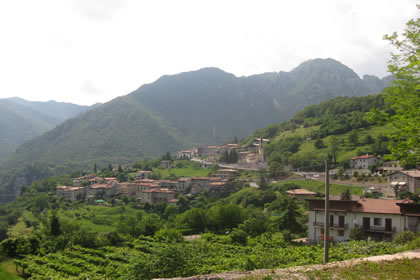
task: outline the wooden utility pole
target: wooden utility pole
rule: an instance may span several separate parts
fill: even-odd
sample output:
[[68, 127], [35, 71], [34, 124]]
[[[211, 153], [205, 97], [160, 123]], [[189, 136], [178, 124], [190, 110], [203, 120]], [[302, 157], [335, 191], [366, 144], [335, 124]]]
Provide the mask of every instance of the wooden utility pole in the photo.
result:
[[329, 222], [329, 177], [328, 162], [329, 161], [325, 160], [325, 214], [324, 235], [324, 259], [323, 264], [327, 264], [329, 260], [329, 231], [330, 227]]

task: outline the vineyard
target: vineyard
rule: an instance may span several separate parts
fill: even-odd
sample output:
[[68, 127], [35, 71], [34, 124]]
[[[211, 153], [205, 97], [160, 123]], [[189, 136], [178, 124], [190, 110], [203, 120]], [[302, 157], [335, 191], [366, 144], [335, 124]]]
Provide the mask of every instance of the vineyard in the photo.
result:
[[[287, 244], [277, 233], [272, 236], [265, 235], [249, 240], [248, 245], [233, 244], [227, 236], [204, 234], [201, 239], [188, 242], [160, 242], [150, 237], [144, 237], [127, 243], [125, 247], [115, 247], [109, 246], [96, 249], [90, 249], [77, 246], [73, 246], [59, 253], [52, 253], [42, 256], [29, 255], [22, 259], [15, 261], [21, 273], [31, 279], [151, 279], [157, 277], [165, 277], [186, 276], [235, 270], [248, 270], [264, 268], [280, 268], [301, 265], [318, 264], [322, 263], [323, 249], [322, 245], [311, 245]], [[410, 249], [420, 247], [420, 237], [414, 241], [403, 245], [386, 242], [360, 241], [354, 241], [344, 244], [332, 245], [330, 253], [330, 261], [337, 261], [373, 255], [388, 254]]]

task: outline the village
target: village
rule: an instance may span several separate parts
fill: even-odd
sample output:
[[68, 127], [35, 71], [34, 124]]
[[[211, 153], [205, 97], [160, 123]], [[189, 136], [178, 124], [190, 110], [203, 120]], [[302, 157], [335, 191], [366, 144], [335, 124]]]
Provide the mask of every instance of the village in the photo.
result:
[[[269, 140], [261, 139], [256, 139], [251, 151], [241, 151], [239, 144], [229, 144], [217, 146], [208, 146], [190, 150], [184, 150], [177, 153], [177, 160], [189, 160], [199, 162], [201, 168], [208, 168], [214, 165], [223, 166], [207, 177], [182, 177], [175, 180], [161, 180], [151, 179], [153, 172], [149, 170], [138, 170], [135, 175], [135, 179], [129, 182], [119, 182], [116, 177], [102, 178], [94, 174], [87, 175], [73, 179], [73, 186], [56, 186], [56, 196], [70, 200], [101, 201], [106, 198], [121, 196], [133, 197], [138, 203], [147, 203], [152, 204], [162, 202], [169, 204], [177, 204], [179, 194], [193, 196], [206, 191], [217, 196], [227, 191], [231, 182], [238, 177], [240, 169], [249, 170], [255, 170], [259, 167], [267, 164], [264, 159], [263, 145]], [[404, 199], [397, 199], [399, 193], [407, 191], [414, 194], [420, 193], [420, 170], [404, 170], [397, 161], [387, 162], [381, 162], [380, 158], [373, 155], [363, 155], [350, 158], [349, 163], [350, 169], [345, 171], [350, 174], [356, 171], [361, 174], [366, 174], [373, 170], [378, 176], [387, 177], [386, 186], [373, 186], [365, 188], [365, 194], [376, 195], [376, 198], [371, 198], [352, 196], [345, 199], [335, 196], [330, 196], [330, 239], [337, 241], [348, 241], [353, 228], [361, 228], [365, 234], [376, 240], [392, 240], [398, 233], [408, 230], [415, 232], [420, 232], [420, 207], [411, 200]], [[316, 243], [323, 239], [324, 233], [324, 200], [319, 198], [317, 193], [304, 189], [287, 190], [287, 195], [308, 201], [308, 243]], [[221, 159], [232, 154], [237, 157], [234, 164], [221, 164]], [[160, 168], [169, 169], [173, 168], [173, 160], [161, 160]], [[302, 174], [306, 179], [323, 180], [318, 173]], [[393, 190], [385, 195], [383, 189]]]

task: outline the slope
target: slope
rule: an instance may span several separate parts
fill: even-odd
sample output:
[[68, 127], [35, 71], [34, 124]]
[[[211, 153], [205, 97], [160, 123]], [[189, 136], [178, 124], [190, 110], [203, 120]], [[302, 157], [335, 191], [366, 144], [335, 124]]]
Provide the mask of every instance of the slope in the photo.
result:
[[[286, 120], [303, 107], [323, 101], [335, 96], [358, 96], [370, 94], [373, 90], [349, 68], [334, 59], [315, 59], [303, 63], [290, 72], [267, 73], [245, 77], [236, 77], [217, 68], [205, 68], [200, 70], [162, 77], [153, 83], [144, 85], [129, 95], [121, 97], [64, 123], [53, 130], [22, 145], [2, 166], [4, 170], [19, 168], [38, 161], [74, 168], [91, 168], [94, 163], [103, 164], [128, 162], [138, 158], [155, 157], [168, 151], [173, 152], [180, 149], [203, 145], [222, 143], [236, 137], [246, 137], [259, 128]], [[15, 182], [7, 185], [16, 187]]]
[[45, 102], [32, 102], [17, 98], [11, 98], [7, 99], [0, 99], [0, 161], [5, 159], [14, 152], [14, 151], [20, 144], [53, 128], [58, 124], [69, 118], [73, 117], [89, 109], [89, 106], [83, 106], [67, 103], [58, 103], [53, 101]]

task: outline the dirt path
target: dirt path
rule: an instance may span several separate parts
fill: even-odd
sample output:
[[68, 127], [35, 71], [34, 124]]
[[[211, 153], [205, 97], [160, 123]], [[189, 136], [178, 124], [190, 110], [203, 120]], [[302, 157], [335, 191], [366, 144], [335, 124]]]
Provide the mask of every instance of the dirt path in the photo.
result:
[[[308, 279], [304, 273], [305, 272], [311, 270], [317, 270], [325, 268], [342, 267], [346, 267], [366, 261], [374, 262], [387, 261], [406, 258], [410, 259], [415, 258], [420, 258], [420, 249], [407, 251], [391, 255], [382, 255], [362, 258], [330, 263], [326, 265], [316, 265], [300, 266], [282, 269], [266, 269], [243, 272], [239, 271], [235, 272], [230, 272], [189, 277], [185, 278], [171, 278], [171, 280], [226, 280], [249, 279], [262, 279], [266, 275], [276, 276], [274, 278], [287, 279]], [[154, 279], [157, 280], [165, 280], [163, 279]]]

